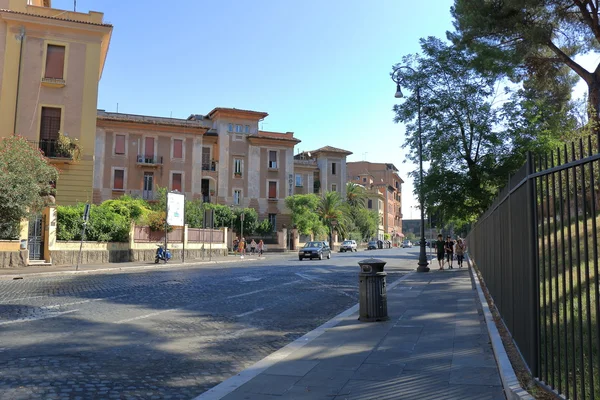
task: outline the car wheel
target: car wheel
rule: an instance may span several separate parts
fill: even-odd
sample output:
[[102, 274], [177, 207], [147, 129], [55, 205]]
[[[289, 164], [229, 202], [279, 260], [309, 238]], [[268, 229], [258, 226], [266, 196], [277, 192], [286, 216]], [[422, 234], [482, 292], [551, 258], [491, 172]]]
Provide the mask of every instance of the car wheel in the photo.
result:
[[323, 260], [323, 254], [321, 253], [319, 253], [318, 259], [321, 260]]
[[303, 259], [303, 257], [299, 257], [299, 261], [302, 261]]
[[327, 258], [327, 259], [331, 259], [331, 252], [329, 252]]

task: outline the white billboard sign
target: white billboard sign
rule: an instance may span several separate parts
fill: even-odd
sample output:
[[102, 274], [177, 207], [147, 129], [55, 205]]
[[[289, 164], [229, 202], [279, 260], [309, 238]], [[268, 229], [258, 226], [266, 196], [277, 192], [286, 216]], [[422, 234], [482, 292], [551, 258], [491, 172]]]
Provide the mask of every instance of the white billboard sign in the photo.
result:
[[167, 223], [172, 226], [184, 226], [184, 195], [179, 193], [167, 193]]

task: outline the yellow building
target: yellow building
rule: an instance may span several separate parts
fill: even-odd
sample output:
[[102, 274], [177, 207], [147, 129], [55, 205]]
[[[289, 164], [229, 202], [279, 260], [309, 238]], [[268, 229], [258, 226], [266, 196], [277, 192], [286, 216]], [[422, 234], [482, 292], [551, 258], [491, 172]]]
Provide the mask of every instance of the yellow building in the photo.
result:
[[71, 204], [92, 200], [93, 175], [98, 86], [108, 51], [113, 26], [103, 23], [103, 14], [98, 12], [81, 13], [51, 8], [51, 0], [0, 0], [0, 137], [8, 137], [14, 134], [22, 136], [36, 144], [60, 171], [56, 199], [58, 204]]

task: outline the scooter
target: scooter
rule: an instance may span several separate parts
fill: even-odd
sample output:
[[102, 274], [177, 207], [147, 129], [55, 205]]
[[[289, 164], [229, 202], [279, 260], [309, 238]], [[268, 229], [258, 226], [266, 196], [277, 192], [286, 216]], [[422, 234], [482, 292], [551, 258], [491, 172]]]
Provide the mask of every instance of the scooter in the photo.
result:
[[155, 259], [155, 263], [159, 263], [160, 260], [163, 260], [165, 264], [166, 263], [172, 258], [171, 254], [169, 250], [165, 250], [162, 245], [159, 245], [158, 250], [157, 248]]

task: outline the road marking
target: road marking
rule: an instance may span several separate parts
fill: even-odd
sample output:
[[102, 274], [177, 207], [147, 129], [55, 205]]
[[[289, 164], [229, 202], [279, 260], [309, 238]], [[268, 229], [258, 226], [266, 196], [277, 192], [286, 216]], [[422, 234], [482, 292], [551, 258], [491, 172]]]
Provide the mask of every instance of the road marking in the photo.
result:
[[0, 302], [0, 304], [8, 304], [15, 301], [30, 299], [46, 297], [49, 297], [47, 296], [31, 296], [29, 297], [24, 297], [20, 298], [12, 299], [6, 301]]
[[33, 321], [46, 319], [53, 318], [78, 311], [80, 310], [76, 309], [75, 310], [71, 310], [62, 312], [58, 312], [42, 316], [36, 317], [29, 317], [15, 320], [9, 321], [0, 322], [0, 325], [5, 325], [26, 322], [31, 322]]
[[174, 309], [169, 309], [151, 313], [140, 316], [127, 319], [125, 319], [113, 322], [113, 323], [118, 324], [149, 318], [153, 316], [159, 315], [165, 313], [180, 310], [176, 308]]
[[299, 282], [303, 282], [300, 280], [296, 280], [279, 285], [257, 290], [250, 292], [234, 295], [227, 297], [227, 299], [231, 299], [250, 295], [273, 289], [280, 286], [284, 286], [294, 284]]
[[353, 296], [347, 293], [344, 290], [340, 289], [336, 286], [324, 284], [320, 282], [319, 282], [318, 278], [312, 277], [312, 276], [300, 273], [295, 273], [296, 275], [300, 277], [316, 284], [327, 288], [332, 289], [339, 293], [351, 298], [355, 301], [355, 296]]
[[118, 295], [120, 296], [116, 296], [105, 298], [100, 298], [84, 300], [75, 302], [59, 304], [55, 305], [47, 306], [40, 307], [40, 309], [51, 309], [69, 306], [74, 305], [82, 304], [99, 301], [109, 300], [117, 298], [125, 297], [127, 295]]
[[239, 314], [234, 317], [241, 317], [253, 314], [254, 313], [259, 312], [264, 310], [264, 308], [257, 308], [257, 309], [240, 314]]

